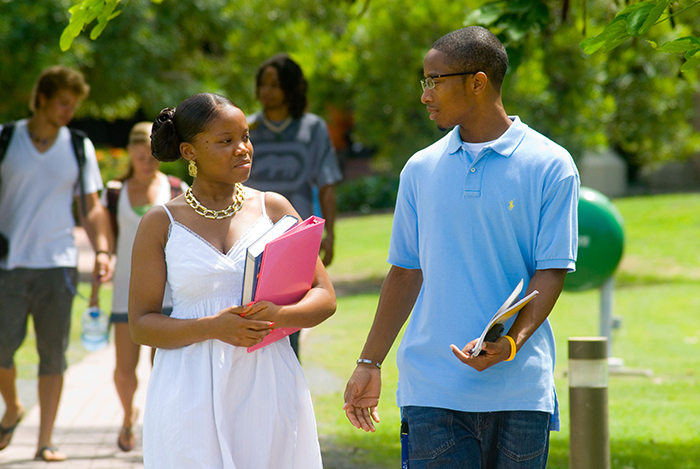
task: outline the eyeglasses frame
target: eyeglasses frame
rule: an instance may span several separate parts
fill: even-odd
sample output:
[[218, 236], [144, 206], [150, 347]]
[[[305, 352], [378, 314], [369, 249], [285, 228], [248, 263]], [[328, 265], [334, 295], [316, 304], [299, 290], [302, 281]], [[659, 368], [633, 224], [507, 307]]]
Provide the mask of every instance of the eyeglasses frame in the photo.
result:
[[[434, 81], [435, 79], [455, 76], [472, 75], [480, 72], [459, 72], [457, 73], [440, 74], [438, 75], [428, 76], [420, 80], [421, 85], [423, 92], [427, 89], [430, 90], [434, 89], [436, 84]], [[431, 87], [427, 82], [428, 78], [433, 84]]]

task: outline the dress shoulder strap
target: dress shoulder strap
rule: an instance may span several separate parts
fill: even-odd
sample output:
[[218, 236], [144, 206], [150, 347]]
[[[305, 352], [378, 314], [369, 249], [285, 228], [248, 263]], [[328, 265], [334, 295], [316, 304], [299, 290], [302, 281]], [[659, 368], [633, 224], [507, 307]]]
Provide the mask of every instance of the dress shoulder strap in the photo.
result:
[[265, 192], [261, 192], [261, 202], [262, 214], [266, 216], [267, 216], [265, 202]]
[[162, 205], [163, 208], [166, 212], [170, 220], [171, 223], [171, 225], [174, 221], [173, 217], [169, 209], [164, 205]]

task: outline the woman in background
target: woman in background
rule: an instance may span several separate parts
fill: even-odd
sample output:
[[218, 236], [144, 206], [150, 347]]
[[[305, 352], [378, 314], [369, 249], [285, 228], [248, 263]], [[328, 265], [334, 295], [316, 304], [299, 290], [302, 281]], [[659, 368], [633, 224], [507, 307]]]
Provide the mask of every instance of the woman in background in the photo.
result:
[[[325, 236], [321, 244], [323, 266], [331, 265], [334, 251], [334, 224], [336, 216], [335, 184], [342, 179], [335, 151], [332, 145], [326, 122], [317, 115], [307, 112], [307, 84], [300, 66], [286, 54], [277, 54], [261, 64], [256, 74], [256, 95], [264, 110], [249, 117], [250, 137], [256, 149], [256, 161], [247, 184], [258, 190], [278, 192], [287, 198], [303, 220], [314, 214], [314, 189], [318, 188], [318, 199], [321, 215], [325, 220]], [[294, 350], [299, 357], [299, 331], [289, 336]]]
[[[113, 280], [113, 295], [110, 322], [114, 324], [116, 357], [116, 366], [114, 374], [114, 381], [124, 412], [124, 420], [116, 442], [121, 450], [127, 452], [134, 448], [135, 442], [133, 426], [138, 416], [138, 409], [132, 406], [138, 383], [136, 369], [139, 359], [140, 346], [133, 342], [130, 335], [128, 323], [128, 292], [130, 275], [132, 246], [141, 217], [153, 206], [164, 204], [187, 189], [187, 185], [179, 179], [172, 176], [167, 176], [159, 171], [160, 162], [152, 156], [150, 136], [152, 124], [148, 122], [141, 122], [134, 125], [130, 132], [127, 148], [130, 160], [129, 169], [125, 177], [107, 182], [101, 201], [108, 209], [116, 242], [116, 263]], [[172, 309], [170, 295], [167, 291], [163, 303], [163, 313], [169, 315]], [[93, 286], [93, 305], [97, 303], [96, 293], [99, 282]]]

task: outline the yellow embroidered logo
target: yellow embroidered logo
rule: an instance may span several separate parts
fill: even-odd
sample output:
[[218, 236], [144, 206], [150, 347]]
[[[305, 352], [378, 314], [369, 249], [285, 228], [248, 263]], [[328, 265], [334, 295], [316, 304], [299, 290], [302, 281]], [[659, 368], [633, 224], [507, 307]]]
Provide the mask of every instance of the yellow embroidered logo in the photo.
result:
[[514, 203], [512, 199], [509, 203], [508, 209], [511, 211], [512, 211], [514, 207]]

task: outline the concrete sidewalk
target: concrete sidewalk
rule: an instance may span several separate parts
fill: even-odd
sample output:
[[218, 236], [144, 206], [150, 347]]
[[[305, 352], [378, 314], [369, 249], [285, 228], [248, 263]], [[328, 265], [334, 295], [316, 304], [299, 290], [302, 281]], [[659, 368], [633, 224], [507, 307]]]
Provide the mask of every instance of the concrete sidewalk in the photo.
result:
[[[143, 468], [141, 443], [142, 411], [134, 431], [137, 436], [137, 445], [131, 452], [123, 453], [117, 446], [117, 437], [123, 419], [122, 410], [113, 381], [115, 358], [114, 346], [110, 345], [104, 350], [92, 353], [79, 363], [71, 366], [66, 372], [62, 397], [54, 430], [53, 443], [70, 458], [66, 461], [50, 463], [33, 460], [36, 449], [39, 421], [39, 409], [36, 405], [29, 409], [16, 431], [10, 446], [0, 452], [0, 467], [29, 469], [48, 468], [113, 468], [126, 469]], [[143, 346], [137, 371], [139, 386], [133, 403], [143, 411], [145, 400], [147, 382], [150, 374], [150, 349]]]
[[[137, 373], [140, 382], [133, 403], [141, 410], [138, 422], [134, 430], [137, 436], [137, 446], [130, 452], [124, 453], [117, 446], [117, 438], [123, 419], [122, 409], [113, 380], [115, 361], [115, 346], [111, 343], [106, 349], [87, 355], [81, 362], [69, 366], [64, 377], [64, 385], [53, 436], [53, 443], [70, 458], [64, 462], [47, 463], [33, 460], [36, 450], [39, 422], [39, 406], [35, 405], [36, 393], [36, 380], [21, 384], [20, 395], [27, 407], [25, 417], [16, 430], [11, 445], [0, 452], [0, 467], [29, 469], [42, 468], [142, 468], [141, 426], [148, 378], [150, 374], [150, 348], [142, 347]], [[80, 281], [90, 281], [95, 256], [84, 230], [76, 227], [74, 234], [79, 253], [78, 266]], [[4, 411], [4, 405], [0, 399], [0, 410]]]

